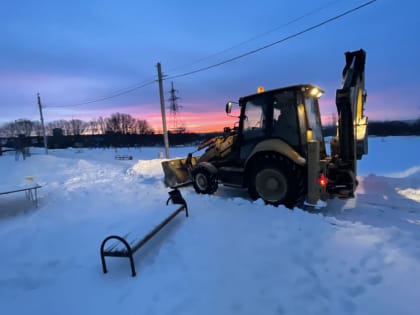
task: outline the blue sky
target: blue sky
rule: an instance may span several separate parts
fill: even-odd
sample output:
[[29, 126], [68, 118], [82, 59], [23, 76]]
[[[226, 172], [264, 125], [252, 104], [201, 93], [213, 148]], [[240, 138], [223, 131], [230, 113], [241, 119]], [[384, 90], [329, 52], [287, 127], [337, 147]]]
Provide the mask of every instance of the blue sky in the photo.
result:
[[[0, 13], [0, 123], [22, 118], [39, 119], [36, 94], [41, 93], [46, 121], [75, 118], [87, 120], [119, 111], [152, 121], [157, 121], [160, 111], [158, 87], [155, 83], [119, 97], [80, 106], [73, 105], [113, 95], [117, 91], [155, 80], [157, 62], [161, 62], [164, 74], [170, 77], [217, 63], [282, 39], [367, 2], [358, 0], [288, 1], [185, 1], [68, 1], [16, 1], [2, 1]], [[416, 92], [420, 88], [419, 63], [420, 50], [418, 13], [420, 5], [417, 1], [378, 0], [364, 8], [312, 31], [231, 63], [192, 75], [173, 79], [175, 87], [179, 90], [181, 110], [180, 116], [188, 127], [190, 116], [204, 120], [203, 115], [224, 114], [224, 102], [254, 93], [260, 84], [267, 89], [302, 83], [312, 83], [321, 86], [326, 92], [321, 101], [321, 110], [324, 117], [331, 117], [335, 110], [335, 90], [340, 87], [345, 51], [363, 48], [367, 51], [366, 84], [368, 95], [366, 112], [370, 120], [414, 119], [420, 117], [420, 101]], [[164, 82], [165, 96], [169, 99], [170, 79]]]

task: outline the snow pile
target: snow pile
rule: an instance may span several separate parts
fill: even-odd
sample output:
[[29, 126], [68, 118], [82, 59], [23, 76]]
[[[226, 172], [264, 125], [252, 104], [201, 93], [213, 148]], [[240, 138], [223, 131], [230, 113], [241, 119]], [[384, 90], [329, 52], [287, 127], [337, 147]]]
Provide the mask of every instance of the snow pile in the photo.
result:
[[420, 203], [420, 189], [406, 188], [408, 189], [397, 189], [397, 192], [403, 196], [409, 199], [411, 199]]
[[[171, 211], [165, 206], [169, 189], [164, 186], [161, 159], [157, 159], [161, 148], [102, 150], [56, 150], [45, 157], [40, 150], [24, 161], [15, 161], [13, 154], [0, 157], [1, 184], [16, 185], [29, 176], [44, 187], [39, 190], [39, 209], [27, 201], [24, 194], [0, 195], [0, 305], [4, 314], [122, 314], [134, 312], [138, 314], [418, 314], [420, 285], [420, 166], [418, 162], [419, 137], [370, 138], [370, 154], [359, 163], [359, 188], [355, 199], [347, 200], [330, 200], [327, 207], [316, 213], [266, 206], [259, 200], [252, 202], [244, 191], [221, 187], [214, 196], [197, 195], [190, 186], [180, 189], [190, 208], [190, 218], [181, 214], [134, 256], [138, 277], [131, 278], [128, 259], [107, 258], [109, 273], [104, 275], [100, 264], [99, 247], [103, 239], [110, 234], [124, 235], [129, 232], [144, 236]], [[171, 155], [183, 157], [194, 148], [174, 148]], [[129, 154], [134, 160], [115, 160], [115, 154]]]
[[160, 159], [156, 159], [152, 160], [141, 160], [136, 163], [133, 167], [129, 169], [128, 173], [131, 174], [135, 175], [136, 174], [142, 177], [149, 178], [156, 177], [160, 177], [163, 179], [162, 167], [161, 164], [162, 160]]

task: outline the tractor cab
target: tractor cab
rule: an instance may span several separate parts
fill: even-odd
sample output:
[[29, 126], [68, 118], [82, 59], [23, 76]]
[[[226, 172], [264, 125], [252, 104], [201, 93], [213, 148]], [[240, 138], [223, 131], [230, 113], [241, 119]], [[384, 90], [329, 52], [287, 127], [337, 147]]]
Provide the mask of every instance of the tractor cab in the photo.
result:
[[[262, 92], [244, 97], [239, 100], [240, 112], [240, 116], [237, 141], [237, 146], [240, 150], [239, 155], [239, 160], [246, 160], [255, 148], [255, 146], [265, 140], [273, 139], [277, 139], [286, 144], [303, 157], [307, 156], [307, 141], [312, 139], [320, 141], [320, 156], [325, 155], [325, 146], [322, 131], [318, 99], [323, 93], [318, 87], [311, 85], [299, 85]], [[225, 106], [228, 114], [231, 110], [232, 102], [230, 102]], [[271, 141], [272, 144], [278, 143]]]

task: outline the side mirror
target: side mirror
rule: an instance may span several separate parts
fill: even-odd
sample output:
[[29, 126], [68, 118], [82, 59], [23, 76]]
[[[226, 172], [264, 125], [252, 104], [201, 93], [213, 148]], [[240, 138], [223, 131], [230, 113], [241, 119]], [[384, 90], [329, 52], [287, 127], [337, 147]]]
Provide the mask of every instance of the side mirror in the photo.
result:
[[232, 102], [230, 101], [226, 103], [226, 108], [225, 110], [227, 114], [230, 114], [232, 109]]

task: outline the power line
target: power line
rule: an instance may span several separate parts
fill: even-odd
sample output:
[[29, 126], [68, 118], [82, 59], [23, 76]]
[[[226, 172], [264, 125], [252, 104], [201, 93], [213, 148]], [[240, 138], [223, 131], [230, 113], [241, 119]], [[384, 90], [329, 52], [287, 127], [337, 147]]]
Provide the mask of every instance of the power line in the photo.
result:
[[[249, 39], [230, 47], [216, 53], [212, 55], [199, 59], [188, 66], [196, 64], [200, 62], [208, 59], [214, 56], [220, 55], [235, 48], [239, 47], [247, 43], [257, 39], [294, 23], [315, 13], [328, 7], [332, 4], [338, 2], [335, 0], [328, 2], [324, 5], [317, 8], [311, 11], [277, 27], [252, 37]], [[155, 80], [140, 85], [136, 85], [133, 87], [129, 87], [115, 91], [114, 93], [108, 96], [103, 97], [88, 101], [77, 103], [65, 105], [60, 105], [44, 106], [44, 108], [60, 108], [81, 106], [110, 99], [126, 94], [130, 93], [134, 91], [142, 88], [152, 84], [157, 81]], [[169, 70], [170, 71], [174, 71], [180, 67]]]
[[110, 99], [126, 94], [130, 93], [134, 91], [145, 87], [155, 83], [156, 81], [157, 80], [152, 80], [145, 83], [129, 88], [121, 89], [108, 96], [84, 102], [77, 103], [58, 106], [60, 105], [46, 106], [43, 107], [47, 108], [58, 108], [73, 107], [85, 105]]
[[218, 56], [224, 53], [244, 45], [257, 39], [265, 36], [278, 30], [288, 26], [314, 14], [319, 11], [320, 11], [342, 0], [334, 0], [328, 2], [323, 5], [308, 12], [281, 25], [264, 32], [256, 35], [248, 39], [210, 55], [200, 58], [193, 62], [187, 65], [173, 68], [167, 71], [173, 71], [200, 63], [201, 62], [209, 59], [213, 57]]
[[[277, 44], [282, 43], [296, 37], [339, 19], [365, 7], [377, 1], [378, 0], [372, 0], [363, 4], [326, 20], [303, 30], [288, 36], [282, 39], [263, 46], [239, 55], [214, 64], [176, 75], [166, 77], [162, 80], [165, 80], [183, 77], [208, 70], [234, 61], [253, 54], [273, 46]], [[83, 102], [65, 105], [54, 105], [42, 106], [45, 108], [61, 108], [81, 106], [107, 100], [127, 94], [155, 83], [157, 80], [151, 80], [142, 84], [129, 88], [121, 89], [108, 96], [103, 97]], [[226, 49], [214, 55], [217, 55], [242, 45], [281, 28], [291, 24], [329, 6], [334, 1], [331, 1], [323, 6], [313, 10], [285, 24], [261, 34], [253, 37], [248, 40]], [[201, 61], [211, 57], [211, 56], [199, 60]], [[200, 62], [198, 61], [194, 63]]]
[[204, 67], [191, 71], [183, 73], [178, 75], [168, 76], [165, 80], [178, 78], [183, 77], [190, 75], [208, 70], [222, 65], [232, 62], [247, 56], [251, 55], [268, 48], [280, 43], [282, 43], [296, 37], [332, 22], [352, 13], [365, 7], [377, 1], [378, 0], [372, 0], [363, 4], [352, 9], [346, 11], [342, 13], [303, 30], [288, 36], [282, 39], [263, 46], [259, 48], [252, 50], [242, 54], [208, 66]]

